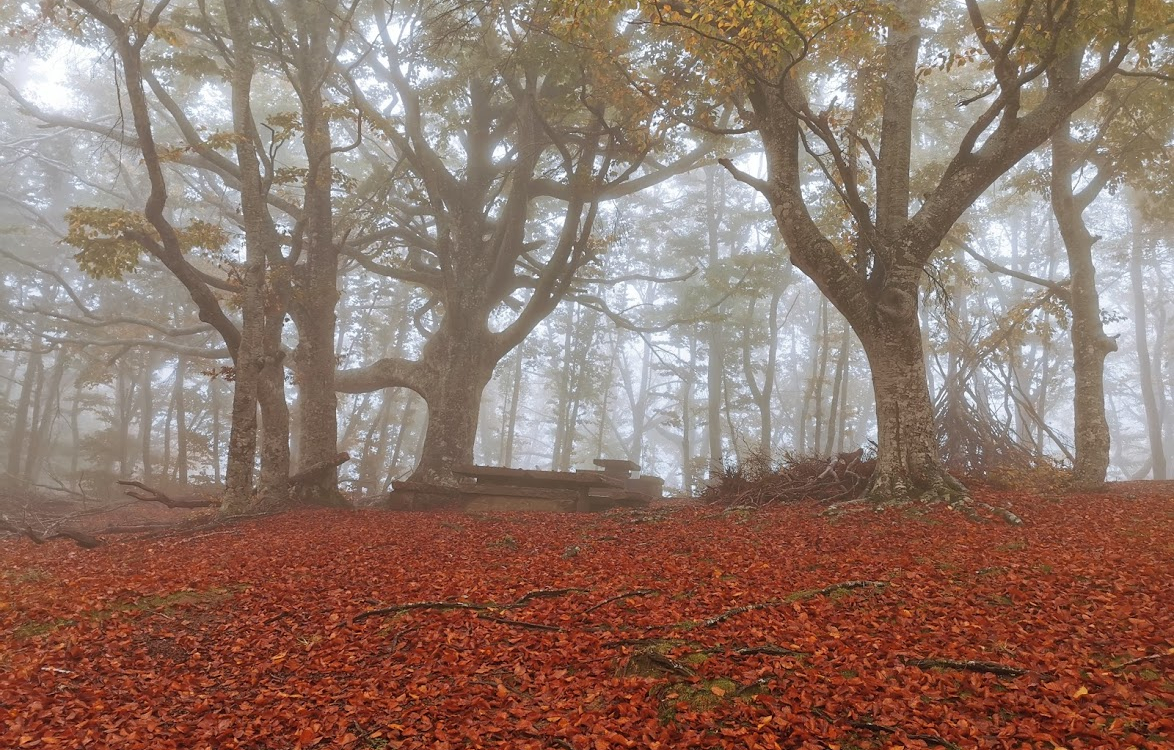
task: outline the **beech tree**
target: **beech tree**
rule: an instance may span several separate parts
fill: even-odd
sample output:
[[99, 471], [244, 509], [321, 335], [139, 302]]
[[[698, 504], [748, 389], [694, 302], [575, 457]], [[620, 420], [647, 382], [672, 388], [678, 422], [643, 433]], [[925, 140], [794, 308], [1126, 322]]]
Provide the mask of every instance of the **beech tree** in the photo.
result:
[[[757, 133], [766, 154], [766, 177], [758, 178], [727, 159], [722, 163], [739, 179], [756, 187], [768, 200], [796, 267], [809, 276], [851, 325], [869, 360], [877, 405], [878, 457], [869, 493], [879, 499], [912, 495], [963, 496], [966, 491], [941, 465], [927, 382], [918, 309], [920, 288], [930, 259], [956, 222], [993, 182], [1044, 142], [1076, 111], [1106, 86], [1116, 71], [1129, 62], [1131, 49], [1147, 23], [1138, 14], [1161, 14], [1159, 4], [1136, 0], [1100, 2], [1022, 0], [983, 6], [972, 0], [959, 10], [916, 0], [856, 4], [851, 11], [823, 4], [668, 0], [647, 4], [647, 16], [706, 65], [715, 84], [710, 93], [733, 101], [747, 127]], [[957, 132], [958, 143], [948, 161], [919, 164], [916, 155], [919, 82], [925, 75], [944, 75], [973, 60], [982, 62], [979, 88], [956, 92], [961, 111], [978, 110]], [[812, 215], [807, 178], [811, 169], [840, 200], [852, 228], [848, 236], [830, 232]], [[854, 104], [840, 99], [866, 96], [865, 119], [847, 118]], [[872, 69], [883, 85], [848, 85]], [[958, 27], [970, 30], [966, 39], [952, 34]]]
[[427, 296], [414, 315], [424, 343], [416, 358], [390, 357], [338, 372], [335, 387], [348, 394], [402, 386], [419, 394], [428, 406], [427, 433], [413, 481], [451, 482], [451, 466], [472, 461], [481, 396], [496, 367], [561, 301], [575, 292], [581, 272], [607, 248], [593, 233], [602, 204], [688, 168], [706, 151], [703, 145], [664, 164], [670, 132], [658, 132], [648, 120], [656, 109], [627, 88], [604, 61], [627, 42], [604, 23], [593, 27], [594, 39], [612, 47], [602, 53], [560, 40], [550, 32], [562, 22], [547, 2], [489, 3], [454, 6], [412, 2], [394, 11], [376, 4], [371, 47], [361, 51], [363, 64], [343, 73], [352, 101], [384, 148], [395, 156], [393, 165], [374, 175], [380, 199], [367, 221], [355, 223], [356, 240], [342, 251], [367, 269], [416, 286]]
[[[285, 389], [284, 321], [288, 312], [299, 333], [292, 364], [299, 387], [299, 479], [292, 488], [299, 499], [325, 503], [336, 501], [336, 404], [333, 385], [337, 254], [333, 225], [331, 157], [336, 153], [328, 126], [337, 113], [323, 95], [328, 76], [356, 5], [320, 1], [225, 3], [220, 6], [132, 2], [111, 4], [81, 0], [45, 5], [45, 12], [68, 14], [75, 7], [111, 37], [121, 74], [118, 79], [132, 113], [131, 133], [43, 110], [4, 83], [23, 111], [46, 125], [102, 133], [140, 153], [151, 192], [143, 209], [79, 207], [70, 212], [68, 242], [79, 248], [78, 262], [93, 274], [116, 277], [136, 267], [141, 252], [157, 259], [186, 287], [201, 317], [223, 337], [233, 362], [234, 399], [228, 466], [226, 512], [234, 512], [249, 504], [280, 505], [290, 500], [290, 421]], [[233, 241], [220, 225], [196, 219], [185, 227], [176, 226], [172, 166], [208, 174], [218, 188], [239, 193], [244, 259], [225, 278], [189, 258], [191, 250], [221, 251]], [[198, 123], [177, 93], [188, 80], [205, 81], [213, 75], [229, 82], [229, 122]], [[270, 81], [284, 81], [299, 102], [296, 113], [278, 112], [261, 122], [254, 113], [258, 57]], [[304, 149], [304, 166], [282, 164], [277, 154], [300, 133]], [[261, 476], [254, 498], [253, 466], [257, 449], [258, 404], [262, 413]], [[222, 302], [226, 292], [240, 308], [239, 323]]]

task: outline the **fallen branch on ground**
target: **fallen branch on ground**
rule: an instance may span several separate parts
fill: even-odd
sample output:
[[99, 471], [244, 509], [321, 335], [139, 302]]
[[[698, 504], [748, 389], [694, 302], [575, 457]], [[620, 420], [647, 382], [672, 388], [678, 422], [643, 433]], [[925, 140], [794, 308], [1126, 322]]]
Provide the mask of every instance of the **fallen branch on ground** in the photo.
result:
[[999, 516], [1012, 525], [1023, 525], [1023, 520], [1017, 515], [1011, 511], [1001, 507], [995, 506], [979, 501], [971, 501], [980, 507], [994, 514]]
[[161, 491], [137, 481], [129, 480], [118, 480], [116, 484], [137, 488], [144, 492], [137, 492], [133, 490], [125, 490], [124, 494], [141, 501], [150, 502], [157, 502], [171, 509], [190, 509], [215, 507], [219, 505], [218, 501], [196, 495], [186, 495], [173, 498]]
[[924, 669], [940, 668], [945, 669], [952, 669], [982, 673], [988, 673], [1003, 676], [1020, 676], [1031, 673], [1030, 670], [1010, 666], [997, 663], [973, 660], [962, 661], [946, 659], [901, 657], [902, 663]]
[[1128, 660], [1112, 667], [1112, 670], [1117, 671], [1133, 665], [1154, 661], [1169, 657], [1174, 657], [1174, 647], [1167, 651], [1148, 655]]
[[81, 547], [88, 549], [93, 549], [103, 545], [102, 540], [85, 532], [73, 529], [64, 529], [43, 535], [36, 532], [30, 527], [21, 528], [4, 519], [0, 518], [0, 530], [17, 534], [28, 538], [37, 545], [59, 538], [67, 538], [72, 540]]

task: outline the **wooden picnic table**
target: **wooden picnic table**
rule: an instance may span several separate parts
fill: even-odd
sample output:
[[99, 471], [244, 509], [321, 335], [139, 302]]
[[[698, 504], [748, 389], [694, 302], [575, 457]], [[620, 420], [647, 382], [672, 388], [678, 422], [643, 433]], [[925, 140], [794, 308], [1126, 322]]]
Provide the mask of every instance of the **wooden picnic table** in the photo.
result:
[[575, 500], [575, 510], [586, 513], [591, 507], [590, 494], [592, 490], [624, 490], [624, 481], [598, 472], [574, 472], [531, 470], [471, 465], [464, 465], [452, 468], [455, 475], [473, 478], [477, 484], [463, 486], [461, 491], [470, 494], [494, 495], [508, 492], [514, 494], [531, 490], [536, 497], [547, 493], [554, 498], [573, 496]]

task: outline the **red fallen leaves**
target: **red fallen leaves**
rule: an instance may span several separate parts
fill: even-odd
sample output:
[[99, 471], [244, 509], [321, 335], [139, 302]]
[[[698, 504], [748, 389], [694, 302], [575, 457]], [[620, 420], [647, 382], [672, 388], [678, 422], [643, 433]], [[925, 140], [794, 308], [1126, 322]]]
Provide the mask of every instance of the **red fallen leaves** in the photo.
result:
[[[747, 515], [704, 508], [597, 516], [413, 514], [306, 511], [234, 527], [216, 535], [119, 542], [91, 552], [12, 541], [0, 549], [0, 747], [29, 748], [566, 748], [602, 750], [609, 748], [1167, 748], [1174, 742], [1174, 502], [1169, 498], [1076, 497], [1048, 500], [1003, 494], [985, 500], [1013, 506], [1029, 525], [982, 524], [943, 510], [918, 518], [894, 510], [827, 520], [806, 503]], [[354, 620], [371, 609], [420, 602], [456, 602], [477, 607], [413, 610]], [[911, 664], [997, 663], [1027, 671], [1017, 676]], [[826, 588], [847, 581], [873, 581], [884, 586]]]

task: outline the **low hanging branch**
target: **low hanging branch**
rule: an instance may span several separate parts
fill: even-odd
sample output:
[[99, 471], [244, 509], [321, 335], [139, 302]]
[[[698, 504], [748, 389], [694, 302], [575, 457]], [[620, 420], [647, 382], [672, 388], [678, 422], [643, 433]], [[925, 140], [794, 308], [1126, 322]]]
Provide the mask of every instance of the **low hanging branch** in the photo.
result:
[[141, 501], [150, 502], [157, 502], [171, 509], [188, 509], [218, 507], [219, 502], [213, 499], [194, 495], [186, 495], [173, 498], [162, 492], [137, 481], [129, 480], [117, 480], [119, 485], [137, 488], [143, 492], [138, 492], [134, 490], [125, 490], [124, 494]]

